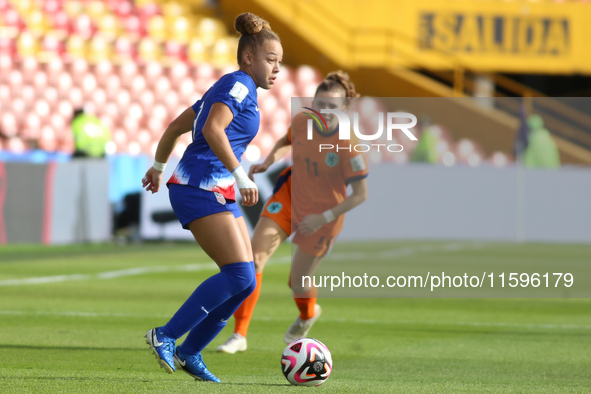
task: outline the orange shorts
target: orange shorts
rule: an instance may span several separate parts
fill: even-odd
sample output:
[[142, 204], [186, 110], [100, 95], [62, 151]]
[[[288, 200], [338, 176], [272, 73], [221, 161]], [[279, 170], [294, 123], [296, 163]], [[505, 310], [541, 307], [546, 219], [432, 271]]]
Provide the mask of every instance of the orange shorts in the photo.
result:
[[280, 175], [275, 185], [272, 196], [266, 203], [260, 216], [268, 217], [278, 224], [286, 233], [288, 236], [292, 233], [291, 214], [291, 167], [287, 167]]
[[[292, 223], [291, 210], [291, 167], [289, 167], [281, 173], [276, 183], [272, 197], [268, 200], [263, 209], [261, 216], [270, 218], [282, 228], [289, 237], [295, 230], [295, 223]], [[293, 243], [298, 245], [301, 250], [313, 256], [323, 256], [327, 254], [331, 247], [334, 240], [340, 231], [336, 230], [337, 220], [324, 226], [311, 235], [307, 235], [296, 233], [293, 239]]]

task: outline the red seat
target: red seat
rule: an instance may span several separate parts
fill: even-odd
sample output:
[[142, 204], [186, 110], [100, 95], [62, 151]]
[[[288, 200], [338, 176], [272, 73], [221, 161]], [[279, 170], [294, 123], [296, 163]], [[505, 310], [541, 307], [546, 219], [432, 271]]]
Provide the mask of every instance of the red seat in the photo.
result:
[[53, 81], [53, 85], [56, 86], [56, 82], [55, 82], [65, 67], [62, 59], [58, 57], [52, 57], [45, 63], [44, 68], [47, 73], [49, 78]]
[[139, 124], [138, 120], [135, 119], [128, 116], [126, 116], [123, 121], [123, 128], [127, 133], [129, 141], [130, 140], [134, 140], [139, 132]]
[[84, 59], [80, 58], [76, 58], [68, 64], [68, 68], [71, 74], [73, 79], [77, 82], [81, 80], [89, 71], [89, 66], [88, 62]]
[[96, 33], [97, 29], [91, 19], [88, 15], [83, 14], [77, 16], [74, 20], [72, 25], [73, 33], [77, 34], [86, 39], [88, 39]]
[[103, 110], [103, 116], [108, 117], [111, 119], [115, 126], [116, 123], [120, 120], [121, 116], [121, 112], [117, 104], [113, 102], [107, 102]]
[[34, 80], [36, 74], [40, 67], [39, 62], [33, 57], [26, 57], [21, 61], [20, 65], [20, 69], [22, 70], [24, 81], [26, 83], [32, 84]]
[[198, 96], [196, 90], [195, 84], [192, 78], [187, 76], [180, 81], [178, 89], [180, 102], [188, 106], [193, 104], [197, 100]]
[[157, 98], [162, 98], [164, 94], [165, 94], [171, 90], [171, 84], [167, 76], [160, 76], [155, 82], [153, 86], [154, 93], [155, 93]]
[[24, 83], [24, 80], [22, 72], [18, 70], [14, 69], [15, 70], [10, 71], [8, 78], [8, 81], [7, 81], [10, 86], [12, 91], [19, 91]]
[[[66, 119], [69, 121], [72, 117], [74, 108], [72, 103], [68, 100], [63, 99], [65, 100], [60, 100], [57, 106], [57, 111], [54, 115], [58, 116], [62, 119]], [[55, 123], [54, 126], [56, 126]]]
[[163, 74], [163, 67], [159, 62], [153, 61], [149, 61], [151, 62], [147, 62], [143, 68], [142, 72], [147, 81], [154, 81], [160, 76]]
[[[3, 53], [2, 54], [0, 50], [0, 81], [2, 82], [6, 82], [8, 77], [9, 72], [15, 67], [12, 55]], [[0, 43], [1, 41], [1, 36], [0, 38]]]
[[168, 73], [169, 79], [174, 89], [178, 88], [180, 85], [180, 81], [186, 77], [189, 73], [189, 67], [184, 63], [177, 62], [172, 66], [168, 69]]
[[124, 0], [122, 1], [118, 1], [114, 10], [116, 15], [122, 18], [134, 15], [136, 10], [132, 2]]
[[8, 104], [12, 98], [12, 94], [10, 89], [7, 85], [1, 84], [0, 85], [0, 106], [4, 103]]
[[[57, 13], [58, 11], [62, 10], [62, 5], [60, 1], [56, 0], [44, 0], [42, 3], [42, 8], [43, 12], [47, 15], [53, 15]], [[1, 3], [2, 0], [0, 0]]]
[[116, 102], [118, 105], [122, 113], [126, 112], [131, 102], [131, 97], [130, 93], [126, 90], [120, 90], [116, 98]]
[[179, 106], [179, 98], [178, 93], [174, 90], [170, 90], [164, 94], [162, 103], [167, 107], [168, 111], [172, 116], [176, 116], [175, 112], [176, 112]]
[[3, 26], [10, 36], [11, 34], [12, 38], [24, 30], [26, 26], [19, 14], [15, 9], [10, 8], [3, 11], [3, 17], [2, 15]]
[[41, 133], [40, 131], [42, 123], [39, 115], [33, 112], [27, 114], [24, 121], [23, 128], [20, 130], [19, 135], [23, 140], [36, 140], [40, 137]]
[[59, 93], [56, 87], [52, 86], [48, 86], [43, 92], [40, 92], [49, 105], [52, 112], [57, 108], [57, 105], [59, 101]]
[[14, 137], [16, 138], [10, 138], [7, 143], [7, 146], [8, 150], [14, 153], [21, 153], [25, 152], [28, 148], [24, 142], [19, 138]]
[[158, 4], [154, 2], [152, 2], [144, 5], [139, 8], [138, 7], [138, 12], [141, 17], [146, 17], [148, 18], [157, 15], [162, 15], [162, 13]]
[[119, 78], [120, 76], [121, 85], [125, 87], [129, 87], [134, 76], [138, 74], [139, 70], [137, 64], [133, 62], [126, 62], [121, 65], [118, 70]]
[[0, 54], [5, 54], [11, 57], [11, 58], [15, 56], [17, 52], [16, 40], [13, 38], [6, 36], [0, 36]]
[[47, 73], [41, 70], [38, 70], [34, 73], [33, 78], [33, 85], [36, 90], [41, 93], [43, 91], [47, 88], [49, 82], [48, 79]]
[[113, 74], [108, 76], [101, 86], [106, 90], [108, 96], [111, 100], [116, 97], [121, 87], [121, 81], [119, 76], [115, 74]]
[[19, 91], [15, 92], [15, 96], [19, 96], [20, 97], [24, 100], [28, 107], [32, 107], [34, 104], [36, 100], [37, 96], [35, 89], [32, 85], [24, 85]]
[[68, 93], [68, 98], [74, 108], [82, 108], [84, 104], [84, 100], [82, 91], [79, 87], [73, 86]]
[[127, 116], [128, 116], [134, 119], [139, 123], [144, 119], [144, 113], [142, 107], [137, 103], [131, 103], [128, 109]]
[[164, 56], [170, 61], [174, 61], [176, 60], [184, 62], [188, 62], [187, 45], [183, 44], [176, 41], [169, 41], [171, 40], [165, 42], [164, 47]]
[[147, 91], [142, 92], [138, 100], [145, 114], [150, 114], [155, 103], [155, 96], [153, 92], [149, 90], [145, 90]]
[[41, 43], [41, 49], [47, 56], [52, 55], [56, 55], [60, 57], [64, 56], [66, 49], [65, 41], [56, 35], [54, 34], [47, 34], [43, 36]]
[[160, 103], [156, 103], [158, 104], [154, 105], [153, 110], [151, 114], [152, 117], [159, 119], [166, 123], [169, 119], [169, 116], [167, 108], [162, 104]]
[[82, 89], [85, 100], [89, 100], [92, 96], [97, 88], [97, 82], [95, 76], [92, 74], [87, 74], [82, 78], [81, 85]]
[[[49, 124], [56, 133], [57, 138], [63, 138], [64, 135], [70, 132], [69, 124], [60, 113], [55, 113], [49, 117]], [[68, 121], [72, 115], [69, 113]]]
[[58, 75], [57, 80], [56, 79], [58, 91], [61, 97], [67, 97], [67, 94], [73, 85], [73, 81], [71, 76], [67, 71], [63, 71]]
[[58, 146], [54, 130], [50, 126], [46, 125], [42, 127], [38, 141], [39, 148], [43, 150], [52, 152], [57, 150], [57, 146]]
[[137, 60], [137, 47], [135, 43], [127, 37], [123, 36], [118, 38], [115, 42], [115, 54], [119, 61], [124, 62], [122, 61]]
[[139, 17], [135, 15], [124, 16], [122, 23], [125, 31], [132, 39], [136, 40], [142, 37], [146, 36], [146, 29]]
[[212, 66], [206, 63], [203, 63], [195, 65], [194, 72], [194, 78], [197, 79], [211, 79], [215, 78], [215, 71]]
[[58, 32], [64, 37], [68, 36], [72, 33], [73, 29], [74, 31], [72, 22], [70, 18], [66, 12], [62, 10], [60, 10], [55, 13], [51, 15], [50, 18], [52, 22], [52, 26], [54, 30]]
[[17, 135], [18, 129], [18, 124], [16, 116], [11, 112], [6, 112], [3, 110], [0, 116], [0, 131], [2, 135], [9, 138]]
[[142, 74], [137, 74], [132, 77], [130, 88], [131, 93], [135, 95], [141, 96], [141, 94], [145, 93], [147, 87], [147, 83], [146, 80]]
[[97, 110], [97, 116], [100, 112], [102, 114], [106, 105], [107, 101], [107, 96], [106, 91], [100, 88], [96, 88], [92, 93], [91, 91], [91, 100], [94, 104]]
[[43, 99], [38, 99], [35, 104], [34, 109], [35, 112], [40, 118], [45, 119], [49, 117], [50, 111], [50, 107], [48, 103]]
[[154, 139], [158, 139], [161, 137], [165, 130], [166, 126], [164, 120], [159, 118], [151, 117], [150, 117], [147, 123], [148, 130], [149, 130], [151, 134]]

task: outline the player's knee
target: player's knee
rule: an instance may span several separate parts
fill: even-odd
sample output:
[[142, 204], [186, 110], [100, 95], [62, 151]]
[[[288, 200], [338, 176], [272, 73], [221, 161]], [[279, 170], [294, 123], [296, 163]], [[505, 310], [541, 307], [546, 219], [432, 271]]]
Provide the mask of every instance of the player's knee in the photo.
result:
[[246, 290], [250, 288], [255, 289], [251, 286], [256, 286], [256, 278], [254, 272], [252, 268], [252, 262], [246, 263], [238, 263], [228, 264], [222, 267], [221, 271], [225, 273], [229, 280], [232, 285], [232, 293], [237, 294]]
[[254, 257], [255, 273], [259, 273], [263, 272], [264, 267], [267, 261], [267, 255], [262, 253], [254, 253]]

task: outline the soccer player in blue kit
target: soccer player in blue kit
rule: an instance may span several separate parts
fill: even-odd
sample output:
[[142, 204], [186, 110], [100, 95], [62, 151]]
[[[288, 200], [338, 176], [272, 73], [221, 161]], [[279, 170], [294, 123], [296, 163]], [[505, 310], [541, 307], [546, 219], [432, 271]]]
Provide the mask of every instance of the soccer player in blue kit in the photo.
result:
[[[193, 141], [187, 148], [168, 183], [171, 205], [183, 228], [190, 230], [198, 243], [220, 268], [220, 272], [201, 283], [169, 321], [165, 325], [147, 331], [146, 340], [162, 367], [169, 373], [173, 373], [176, 365], [197, 380], [219, 382], [218, 378], [208, 370], [200, 353], [217, 335], [245, 298], [251, 294], [256, 284], [253, 257], [247, 226], [235, 201], [234, 184], [238, 187], [244, 206], [252, 206], [258, 202], [258, 187], [249, 179], [239, 162], [247, 146], [257, 133], [260, 122], [256, 88], [271, 89], [279, 71], [283, 55], [281, 43], [266, 21], [250, 13], [243, 13], [235, 19], [235, 28], [241, 34], [237, 54], [239, 71], [224, 75], [191, 107], [187, 109], [168, 126], [158, 145], [153, 166], [147, 172], [142, 182], [145, 189], [154, 193], [159, 190], [165, 164], [180, 136], [192, 129]], [[188, 332], [185, 341], [177, 348], [176, 340]]]

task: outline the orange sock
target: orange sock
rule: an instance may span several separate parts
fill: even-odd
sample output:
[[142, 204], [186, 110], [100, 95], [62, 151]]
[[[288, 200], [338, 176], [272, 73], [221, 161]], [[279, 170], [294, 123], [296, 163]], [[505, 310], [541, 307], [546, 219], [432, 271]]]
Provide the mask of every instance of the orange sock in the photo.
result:
[[246, 337], [251, 318], [252, 318], [253, 312], [259, 297], [261, 289], [263, 272], [256, 274], [256, 285], [255, 289], [251, 295], [246, 298], [234, 314], [235, 322], [235, 327], [234, 332]]
[[305, 298], [294, 297], [294, 300], [297, 306], [300, 311], [300, 317], [303, 321], [314, 317], [315, 313], [314, 309], [316, 304], [317, 289], [313, 288], [308, 292], [304, 294]]

